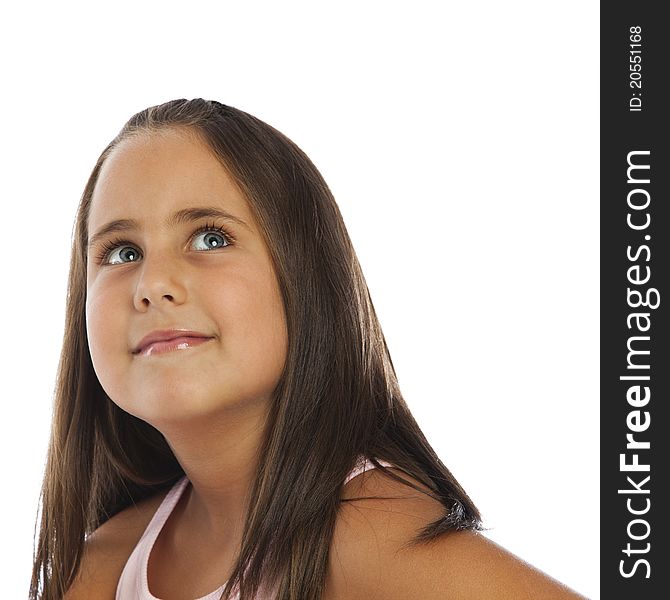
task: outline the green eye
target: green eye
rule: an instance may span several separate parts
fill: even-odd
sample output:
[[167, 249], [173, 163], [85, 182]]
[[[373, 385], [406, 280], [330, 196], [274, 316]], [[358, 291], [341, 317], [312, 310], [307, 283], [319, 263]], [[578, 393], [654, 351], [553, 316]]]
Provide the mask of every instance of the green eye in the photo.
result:
[[203, 241], [207, 244], [211, 244], [211, 246], [203, 249], [208, 250], [215, 249], [226, 246], [230, 243], [225, 235], [222, 233], [212, 229], [208, 229], [200, 233], [196, 233], [194, 237], [199, 237], [204, 234]]
[[[126, 262], [136, 262], [138, 253], [132, 245], [132, 243], [126, 240], [119, 239], [107, 242], [104, 244], [96, 259], [97, 264], [109, 264], [111, 265], [122, 264]], [[111, 258], [116, 252], [118, 248], [120, 254], [126, 250], [130, 250], [130, 255], [132, 259], [127, 261], [123, 260], [111, 260]], [[128, 252], [124, 255], [128, 256]]]

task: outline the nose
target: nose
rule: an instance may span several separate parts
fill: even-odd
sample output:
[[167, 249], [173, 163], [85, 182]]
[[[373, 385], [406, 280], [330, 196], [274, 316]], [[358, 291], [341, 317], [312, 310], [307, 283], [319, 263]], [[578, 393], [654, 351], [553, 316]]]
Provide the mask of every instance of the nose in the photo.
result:
[[183, 283], [183, 277], [180, 273], [176, 261], [165, 255], [155, 255], [151, 257], [144, 257], [140, 268], [133, 302], [136, 309], [141, 312], [145, 311], [151, 306], [158, 307], [164, 305], [165, 301], [171, 304], [181, 305], [186, 299], [186, 289]]

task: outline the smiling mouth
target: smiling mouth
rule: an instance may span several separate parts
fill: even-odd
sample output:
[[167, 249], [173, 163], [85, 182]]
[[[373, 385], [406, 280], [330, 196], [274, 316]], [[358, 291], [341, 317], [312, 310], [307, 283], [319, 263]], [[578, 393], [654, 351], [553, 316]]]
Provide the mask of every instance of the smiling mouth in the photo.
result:
[[151, 343], [146, 346], [139, 351], [135, 356], [151, 356], [169, 353], [179, 350], [184, 350], [199, 346], [214, 338], [208, 337], [195, 337], [181, 336], [169, 340], [159, 341]]

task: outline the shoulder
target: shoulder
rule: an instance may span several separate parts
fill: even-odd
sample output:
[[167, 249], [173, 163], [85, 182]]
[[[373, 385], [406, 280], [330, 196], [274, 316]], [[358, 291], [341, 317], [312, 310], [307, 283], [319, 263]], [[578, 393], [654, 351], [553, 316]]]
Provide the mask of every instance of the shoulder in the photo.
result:
[[105, 522], [86, 539], [81, 565], [72, 585], [64, 596], [64, 600], [82, 600], [94, 597], [103, 599], [115, 597], [117, 584], [126, 562], [152, 517], [167, 493], [165, 490], [124, 509]]
[[[443, 507], [439, 502], [389, 478], [376, 469], [354, 479], [345, 487], [344, 498], [356, 498], [360, 496], [376, 496], [380, 498], [355, 500], [342, 503], [331, 544], [325, 599], [330, 600], [345, 598], [352, 600], [486, 600], [534, 600], [543, 599], [568, 600], [582, 597], [477, 532], [469, 531], [450, 532], [429, 543], [411, 546], [407, 545], [422, 528], [443, 515]], [[399, 472], [402, 476], [423, 488], [417, 481]]]

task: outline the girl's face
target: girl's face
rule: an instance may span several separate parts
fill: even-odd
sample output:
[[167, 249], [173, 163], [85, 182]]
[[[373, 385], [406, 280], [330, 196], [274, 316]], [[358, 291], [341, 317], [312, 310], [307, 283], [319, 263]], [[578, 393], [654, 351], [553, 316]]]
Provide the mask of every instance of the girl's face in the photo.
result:
[[[204, 143], [179, 131], [168, 130], [123, 141], [104, 162], [93, 195], [88, 224], [86, 325], [90, 352], [96, 374], [107, 395], [122, 409], [156, 426], [188, 419], [207, 419], [238, 409], [265, 407], [283, 369], [287, 351], [287, 329], [282, 299], [267, 247], [244, 197]], [[191, 346], [192, 338], [171, 351], [161, 352], [157, 345], [141, 354], [135, 352], [142, 339], [153, 332], [174, 329], [194, 331], [211, 338]], [[228, 219], [215, 212], [231, 214]]]

